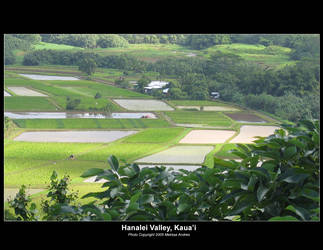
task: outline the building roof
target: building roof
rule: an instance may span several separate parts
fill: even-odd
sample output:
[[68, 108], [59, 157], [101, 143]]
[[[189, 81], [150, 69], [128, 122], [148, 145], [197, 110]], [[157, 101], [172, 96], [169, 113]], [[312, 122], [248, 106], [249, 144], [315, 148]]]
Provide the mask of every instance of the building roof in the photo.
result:
[[161, 81], [152, 81], [146, 86], [154, 88], [161, 88], [167, 85], [169, 82]]

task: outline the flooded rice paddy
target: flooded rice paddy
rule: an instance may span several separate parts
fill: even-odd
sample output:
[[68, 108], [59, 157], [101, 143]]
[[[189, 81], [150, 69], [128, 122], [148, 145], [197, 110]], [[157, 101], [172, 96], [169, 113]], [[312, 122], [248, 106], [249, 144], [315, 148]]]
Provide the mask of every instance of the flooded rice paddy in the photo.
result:
[[45, 75], [28, 74], [18, 74], [25, 77], [26, 77], [30, 79], [37, 80], [79, 80], [79, 79], [75, 77], [61, 76]]
[[124, 108], [128, 110], [141, 111], [170, 111], [175, 110], [170, 106], [165, 103], [165, 102], [157, 100], [128, 99], [113, 99], [117, 104]]
[[40, 142], [65, 142], [86, 143], [106, 143], [114, 141], [133, 134], [137, 133], [139, 131], [41, 131], [37, 132], [24, 132], [16, 137], [14, 141]]
[[44, 94], [27, 88], [25, 87], [9, 87], [7, 88], [16, 94], [16, 95], [23, 96], [43, 96], [47, 97], [48, 96]]
[[157, 118], [155, 114], [151, 113], [94, 113], [86, 112], [82, 113], [66, 112], [4, 112], [4, 116], [6, 116], [12, 119], [55, 119], [78, 118], [84, 118], [107, 119], [139, 119], [144, 117], [147, 118], [155, 119]]

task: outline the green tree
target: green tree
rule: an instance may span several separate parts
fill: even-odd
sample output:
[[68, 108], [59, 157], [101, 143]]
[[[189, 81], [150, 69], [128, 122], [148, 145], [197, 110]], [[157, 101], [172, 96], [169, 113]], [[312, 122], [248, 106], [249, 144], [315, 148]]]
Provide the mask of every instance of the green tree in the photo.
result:
[[96, 69], [97, 65], [94, 59], [90, 58], [85, 58], [80, 62], [79, 66], [79, 70], [85, 73], [90, 76], [90, 75], [94, 74]]

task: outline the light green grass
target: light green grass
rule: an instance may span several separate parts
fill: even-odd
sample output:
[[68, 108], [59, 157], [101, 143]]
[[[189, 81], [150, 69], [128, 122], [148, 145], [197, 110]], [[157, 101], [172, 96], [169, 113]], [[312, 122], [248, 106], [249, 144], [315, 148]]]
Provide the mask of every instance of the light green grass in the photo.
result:
[[41, 166], [49, 162], [48, 160], [36, 160], [28, 159], [28, 161], [27, 161], [23, 158], [11, 158], [5, 157], [4, 160], [4, 175], [20, 171], [22, 171], [35, 167]]
[[[107, 164], [103, 162], [99, 162], [95, 161], [91, 162], [87, 161], [69, 160], [61, 161], [54, 164], [53, 162], [49, 162], [40, 166], [35, 166], [24, 171], [5, 175], [5, 186], [10, 187], [19, 187], [22, 183], [27, 186], [36, 187], [45, 187], [49, 184], [51, 175], [53, 171], [56, 171], [58, 175], [62, 177], [65, 175], [71, 176], [70, 177], [74, 183], [81, 182], [85, 179], [80, 177], [82, 173], [91, 168], [107, 168]], [[10, 167], [9, 165], [4, 167]]]
[[142, 128], [161, 128], [170, 126], [168, 122], [164, 120], [158, 119], [102, 119], [80, 118], [68, 118], [66, 119], [18, 119], [14, 120], [16, 125], [21, 128], [49, 129], [119, 129]]
[[99, 149], [82, 155], [78, 158], [79, 160], [98, 161], [106, 161], [109, 155], [114, 155], [121, 161], [125, 161], [129, 163], [136, 159], [163, 149], [166, 148], [165, 145], [156, 143], [112, 143]]
[[197, 100], [172, 100], [167, 102], [174, 105], [175, 106], [229, 106], [226, 104], [221, 102], [215, 101]]
[[135, 143], [165, 143], [170, 142], [174, 140], [178, 137], [184, 132], [185, 128], [148, 128], [134, 135], [128, 137], [122, 142]]
[[42, 97], [22, 96], [11, 96], [9, 97], [5, 97], [4, 104], [4, 108], [7, 112], [8, 110], [13, 111], [25, 110], [32, 111], [54, 111], [56, 110], [56, 106], [50, 102], [48, 98], [46, 97]]
[[260, 64], [262, 64], [276, 68], [279, 68], [285, 65], [289, 64], [293, 64], [297, 61], [289, 60], [289, 54], [291, 53], [291, 49], [286, 47], [278, 46], [269, 46], [267, 47], [263, 45], [259, 44], [251, 44], [233, 43], [231, 44], [217, 45], [201, 50], [205, 57], [210, 57], [214, 52], [219, 51], [226, 53], [231, 53], [240, 56], [247, 61], [254, 62]]
[[61, 44], [49, 43], [45, 42], [41, 42], [33, 46], [34, 50], [40, 50], [44, 49], [51, 50], [83, 50], [83, 48], [69, 45]]
[[103, 144], [95, 143], [57, 143], [49, 142], [51, 143], [35, 142], [31, 142], [13, 141], [10, 143], [5, 145], [4, 152], [4, 156], [5, 158], [31, 160], [61, 160], [66, 159], [72, 154], [77, 155], [81, 153], [100, 146]]

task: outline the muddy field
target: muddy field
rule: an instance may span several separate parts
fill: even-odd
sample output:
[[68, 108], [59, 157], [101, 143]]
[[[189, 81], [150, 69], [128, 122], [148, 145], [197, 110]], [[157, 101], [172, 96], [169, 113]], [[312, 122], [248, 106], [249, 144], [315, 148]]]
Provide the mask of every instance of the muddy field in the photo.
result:
[[179, 143], [203, 144], [208, 144], [223, 143], [235, 134], [235, 131], [223, 130], [191, 130]]
[[25, 96], [48, 96], [46, 95], [41, 93], [24, 87], [8, 87], [9, 90], [13, 91], [16, 95]]
[[139, 111], [170, 111], [174, 110], [174, 109], [165, 103], [161, 101], [157, 100], [148, 100], [130, 99], [113, 99], [115, 102], [124, 108], [128, 110]]
[[137, 160], [134, 162], [141, 163], [164, 164], [164, 163], [173, 164], [199, 164], [203, 163], [205, 156], [214, 148], [211, 146], [175, 146], [166, 150], [146, 157]]
[[240, 131], [240, 133], [229, 142], [232, 143], [254, 143], [252, 142], [258, 138], [254, 138], [255, 136], [259, 136], [266, 137], [272, 134], [274, 134], [274, 132], [277, 128], [278, 130], [280, 128], [276, 126], [250, 126], [244, 125], [246, 126], [241, 126]]
[[61, 76], [42, 75], [28, 74], [19, 74], [19, 75], [35, 80], [79, 80], [79, 79], [75, 77]]
[[[203, 106], [203, 110], [206, 111], [240, 111], [237, 109], [232, 107], [216, 106]], [[176, 106], [177, 108], [182, 109], [195, 109], [200, 110], [200, 106]]]
[[250, 122], [259, 123], [264, 123], [269, 122], [264, 119], [258, 116], [252, 114], [238, 113], [225, 113], [225, 115], [230, 117], [232, 119], [238, 122], [244, 122], [248, 123]]
[[111, 142], [117, 140], [126, 136], [134, 134], [139, 131], [42, 131], [40, 132], [24, 132], [18, 136], [13, 140], [17, 141], [38, 142], [77, 142], [90, 143]]
[[152, 113], [110, 113], [112, 114], [106, 113], [94, 113], [82, 112], [84, 113], [68, 112], [4, 112], [4, 115], [12, 119], [54, 119], [77, 118], [84, 118], [107, 119], [139, 119], [144, 117], [154, 119], [158, 118]]

